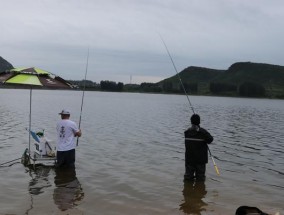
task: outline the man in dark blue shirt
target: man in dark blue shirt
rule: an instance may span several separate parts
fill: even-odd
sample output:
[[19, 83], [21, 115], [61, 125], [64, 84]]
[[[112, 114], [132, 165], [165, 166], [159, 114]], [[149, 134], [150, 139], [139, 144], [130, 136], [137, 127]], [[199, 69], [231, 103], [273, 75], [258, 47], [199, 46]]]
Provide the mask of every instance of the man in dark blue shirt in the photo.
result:
[[213, 138], [209, 132], [200, 126], [200, 116], [197, 114], [193, 114], [191, 117], [191, 122], [192, 126], [184, 132], [185, 136], [185, 171], [184, 180], [191, 180], [204, 181], [205, 179], [206, 164], [208, 163], [208, 148], [207, 144], [210, 144], [213, 140]]

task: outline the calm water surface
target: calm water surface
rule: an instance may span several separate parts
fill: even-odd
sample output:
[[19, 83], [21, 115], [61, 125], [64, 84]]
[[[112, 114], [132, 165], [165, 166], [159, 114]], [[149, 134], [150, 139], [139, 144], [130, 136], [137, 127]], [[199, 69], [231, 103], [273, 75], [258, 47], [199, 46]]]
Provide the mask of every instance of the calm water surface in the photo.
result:
[[[204, 184], [183, 183], [184, 165], [184, 145], [183, 132], [190, 125], [189, 120], [191, 113], [185, 96], [143, 94], [86, 92], [81, 125], [83, 133], [76, 151], [76, 172], [57, 172], [52, 168], [39, 167], [31, 171], [17, 161], [0, 167], [0, 214], [112, 214], [116, 215], [135, 214], [141, 215], [174, 214], [233, 214], [240, 205], [256, 206], [265, 211], [272, 212], [279, 211], [283, 213], [284, 191], [284, 101], [278, 100], [209, 97], [190, 96], [195, 109], [201, 116], [201, 125], [211, 132], [215, 139], [210, 147], [221, 174], [217, 177], [211, 159], [207, 166], [207, 178]], [[19, 158], [28, 146], [28, 137], [27, 133], [29, 109], [29, 90], [0, 89], [0, 147], [1, 151], [0, 164]], [[71, 118], [78, 123], [79, 118], [82, 92], [68, 91], [46, 91], [34, 90], [32, 108], [32, 130], [40, 130], [44, 129], [48, 138], [55, 141], [55, 125], [59, 118], [58, 113], [63, 107], [72, 110]]]

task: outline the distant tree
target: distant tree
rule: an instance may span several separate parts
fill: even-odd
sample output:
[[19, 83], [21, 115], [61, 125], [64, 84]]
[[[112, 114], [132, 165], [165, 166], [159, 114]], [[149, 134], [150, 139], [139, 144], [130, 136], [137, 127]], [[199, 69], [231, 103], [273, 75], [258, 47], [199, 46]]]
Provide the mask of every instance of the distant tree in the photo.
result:
[[117, 83], [113, 81], [104, 80], [106, 81], [102, 81], [101, 80], [100, 85], [101, 90], [105, 91], [109, 91], [118, 92], [123, 91], [124, 85], [122, 82], [119, 82]]
[[117, 91], [121, 92], [121, 90], [122, 92], [124, 88], [124, 84], [122, 82], [118, 82], [117, 87]]
[[243, 82], [239, 87], [239, 94], [240, 96], [249, 97], [261, 97], [265, 96], [265, 88], [260, 84], [252, 82]]
[[125, 84], [124, 86], [124, 90], [128, 92], [139, 92], [140, 88], [140, 85], [136, 84]]
[[85, 87], [86, 90], [98, 90], [100, 89], [100, 85], [97, 83], [90, 80], [68, 80], [68, 82], [69, 82], [75, 86], [79, 89], [83, 89]]
[[173, 90], [173, 86], [172, 82], [163, 82], [162, 87], [163, 91], [166, 92], [172, 92]]
[[142, 83], [141, 83], [140, 87], [141, 91], [146, 92], [160, 92], [162, 91], [161, 87], [156, 84], [152, 83], [148, 83], [144, 82]]
[[123, 83], [121, 83], [117, 84], [117, 83], [113, 81], [109, 81], [107, 80], [105, 81], [101, 81], [100, 84], [101, 90], [106, 91], [122, 91], [123, 89]]
[[[183, 83], [185, 90], [189, 93], [197, 93], [198, 91], [198, 84], [196, 83]], [[184, 92], [184, 88], [183, 90], [181, 84], [180, 85], [180, 91], [183, 92]]]
[[237, 86], [232, 84], [216, 82], [210, 82], [210, 87], [209, 85], [210, 92], [215, 93], [221, 93], [225, 92], [234, 91], [236, 92], [237, 90]]

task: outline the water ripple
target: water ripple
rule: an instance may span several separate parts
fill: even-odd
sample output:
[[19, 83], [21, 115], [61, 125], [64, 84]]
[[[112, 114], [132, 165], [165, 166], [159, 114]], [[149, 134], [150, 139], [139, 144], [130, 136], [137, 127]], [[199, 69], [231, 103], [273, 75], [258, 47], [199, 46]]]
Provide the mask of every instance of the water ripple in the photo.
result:
[[[84, 192], [80, 194], [85, 196], [80, 206], [73, 205], [88, 214], [95, 211], [99, 214], [180, 214], [179, 207], [191, 196], [183, 193], [184, 158], [184, 132], [190, 125], [190, 114], [186, 98], [175, 95], [163, 95], [116, 93], [86, 92], [85, 103], [82, 121], [83, 134], [76, 152], [76, 165], [77, 177]], [[278, 201], [284, 190], [283, 178], [284, 150], [283, 146], [284, 114], [284, 101], [272, 100], [207, 97], [194, 96], [192, 100], [196, 110], [201, 116], [201, 123], [214, 137], [214, 142], [209, 146], [222, 175], [217, 176], [210, 158], [207, 167], [206, 194], [202, 198], [204, 213], [217, 214], [216, 207], [222, 207], [223, 210], [232, 211], [238, 206], [244, 204], [244, 199], [250, 199], [250, 204], [278, 208], [282, 208], [281, 202]], [[45, 198], [47, 206], [43, 209], [50, 214], [60, 209], [58, 205], [60, 201], [54, 199], [53, 194], [62, 194], [55, 184], [55, 171], [42, 170], [37, 172], [26, 172], [19, 164], [11, 167], [0, 169], [2, 178], [1, 183], [1, 212], [20, 214], [16, 208], [26, 211], [27, 205], [31, 204], [31, 194], [34, 202], [41, 202]], [[1, 161], [5, 162], [22, 154], [27, 145], [27, 134], [29, 107], [29, 91], [11, 91], [10, 99], [0, 94], [0, 121], [1, 131], [0, 135]], [[71, 118], [77, 122], [79, 118], [81, 92], [59, 91], [34, 91], [33, 96], [32, 128], [37, 129], [44, 129], [52, 140], [55, 136], [55, 125], [58, 119], [58, 111], [64, 107], [70, 107], [72, 112]], [[32, 211], [38, 209], [34, 203]], [[17, 203], [23, 201], [22, 205]]]

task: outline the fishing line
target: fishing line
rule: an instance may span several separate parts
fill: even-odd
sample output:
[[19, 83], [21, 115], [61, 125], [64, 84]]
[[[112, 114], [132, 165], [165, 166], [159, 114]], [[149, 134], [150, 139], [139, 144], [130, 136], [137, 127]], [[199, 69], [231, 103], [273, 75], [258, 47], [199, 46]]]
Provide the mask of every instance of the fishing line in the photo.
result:
[[[84, 84], [82, 96], [81, 107], [80, 113], [79, 124], [79, 129], [81, 128], [81, 124], [82, 114], [84, 99], [86, 84], [86, 80], [88, 68], [89, 56], [89, 48], [88, 46], [88, 51], [87, 58], [86, 67], [84, 80]], [[79, 143], [79, 136], [77, 139], [77, 147]]]
[[[188, 94], [186, 90], [179, 74], [176, 67], [172, 57], [166, 44], [161, 35], [159, 34], [160, 37], [164, 45], [170, 59], [175, 70], [182, 87], [189, 103], [191, 109], [193, 113], [194, 115], [195, 113], [192, 103], [190, 101]], [[207, 148], [209, 152], [210, 156], [211, 157], [217, 174], [220, 175], [219, 170], [212, 155], [208, 145], [207, 143]]]
[[18, 158], [4, 163], [1, 163], [0, 166], [5, 165], [3, 164], [7, 164], [18, 160], [22, 158]]

